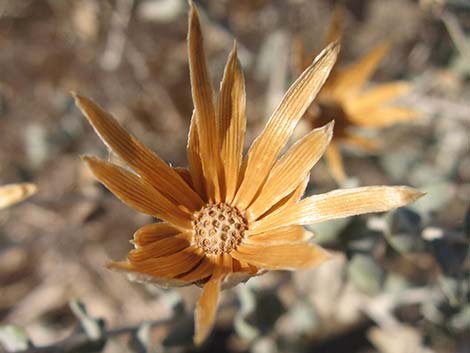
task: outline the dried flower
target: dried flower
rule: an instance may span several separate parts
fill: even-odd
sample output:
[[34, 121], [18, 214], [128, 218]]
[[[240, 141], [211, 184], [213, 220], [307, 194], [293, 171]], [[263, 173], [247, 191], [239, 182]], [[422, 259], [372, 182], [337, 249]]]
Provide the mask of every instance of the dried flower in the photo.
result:
[[16, 184], [11, 184], [0, 186], [0, 209], [7, 208], [28, 198], [33, 195], [37, 192], [37, 188], [35, 184], [29, 183], [18, 183]]
[[[334, 119], [335, 123], [334, 136], [325, 154], [331, 174], [340, 185], [347, 179], [339, 146], [344, 145], [370, 152], [376, 151], [378, 147], [378, 141], [371, 138], [365, 138], [350, 130], [355, 127], [368, 128], [383, 128], [393, 124], [413, 120], [418, 116], [417, 112], [406, 108], [385, 105], [391, 100], [401, 95], [409, 90], [409, 84], [401, 81], [389, 82], [365, 89], [364, 87], [380, 62], [385, 56], [391, 47], [387, 42], [375, 48], [358, 61], [344, 68], [334, 67], [330, 75], [318, 95], [316, 100], [306, 112], [307, 119], [312, 122], [313, 128], [321, 126]], [[331, 21], [329, 30], [325, 42], [340, 40], [343, 20], [343, 8], [338, 6]], [[309, 64], [309, 56], [305, 55], [303, 42], [297, 37], [294, 46], [294, 70], [296, 74], [302, 72]]]
[[189, 169], [172, 168], [121, 127], [112, 116], [88, 99], [75, 94], [77, 104], [107, 146], [130, 166], [134, 173], [108, 162], [91, 157], [83, 158], [98, 179], [129, 207], [166, 221], [144, 226], [135, 233], [133, 241], [136, 248], [129, 252], [127, 261], [110, 263], [109, 267], [125, 271], [140, 280], [149, 281], [164, 286], [200, 285], [204, 288], [196, 307], [195, 341], [198, 345], [207, 337], [214, 323], [221, 287], [240, 282], [267, 270], [290, 270], [314, 267], [324, 261], [330, 256], [322, 248], [306, 241], [310, 234], [301, 225], [370, 212], [381, 212], [410, 203], [422, 194], [408, 187], [368, 187], [336, 191], [299, 200], [307, 185], [310, 168], [321, 158], [332, 136], [333, 122], [312, 131], [288, 149], [282, 157], [278, 158], [297, 123], [320, 89], [335, 62], [339, 48], [337, 42], [324, 49], [287, 92], [262, 132], [243, 159], [243, 147], [246, 127], [245, 106], [245, 83], [235, 44], [230, 53], [222, 81], [218, 101], [214, 103], [204, 52], [202, 36], [197, 11], [193, 5], [190, 10], [188, 43], [192, 93], [195, 109], [191, 123], [187, 146]]

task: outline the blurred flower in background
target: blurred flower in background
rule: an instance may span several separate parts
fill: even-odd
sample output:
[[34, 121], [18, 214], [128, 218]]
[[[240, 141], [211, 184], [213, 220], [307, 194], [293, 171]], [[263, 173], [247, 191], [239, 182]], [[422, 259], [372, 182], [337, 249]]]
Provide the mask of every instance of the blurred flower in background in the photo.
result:
[[[355, 63], [342, 67], [335, 66], [320, 92], [317, 99], [309, 108], [306, 113], [306, 118], [311, 122], [313, 127], [319, 127], [334, 119], [335, 127], [333, 139], [326, 152], [326, 159], [331, 173], [338, 184], [343, 184], [347, 178], [341, 153], [339, 147], [343, 145], [369, 152], [376, 152], [379, 146], [379, 140], [365, 137], [357, 133], [354, 128], [364, 128], [374, 129], [387, 127], [397, 123], [410, 121], [417, 117], [417, 112], [413, 109], [387, 105], [390, 101], [409, 91], [409, 84], [401, 81], [389, 82], [366, 87], [370, 78], [379, 64], [389, 51], [390, 46], [387, 42], [375, 48]], [[344, 10], [341, 6], [337, 6], [326, 38], [326, 43], [341, 39], [344, 17]], [[294, 43], [294, 70], [297, 75], [309, 64], [310, 55], [306, 55], [302, 39], [297, 37]]]

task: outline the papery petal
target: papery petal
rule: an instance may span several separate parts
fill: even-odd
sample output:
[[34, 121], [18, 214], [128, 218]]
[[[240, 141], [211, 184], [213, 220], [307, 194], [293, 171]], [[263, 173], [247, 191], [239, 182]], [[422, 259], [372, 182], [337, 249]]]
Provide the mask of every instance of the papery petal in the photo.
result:
[[168, 199], [183, 205], [192, 211], [198, 210], [203, 206], [203, 201], [195, 191], [188, 186], [176, 172], [155, 154], [134, 137], [127, 133], [117, 122], [112, 115], [104, 111], [92, 101], [80, 95], [74, 94], [77, 105], [86, 117], [104, 143], [121, 158], [144, 179], [153, 186]]
[[225, 179], [225, 203], [231, 203], [235, 194], [238, 183], [238, 178], [240, 171], [246, 127], [246, 116], [245, 110], [246, 104], [245, 83], [241, 65], [238, 59], [236, 44], [234, 43], [233, 49], [229, 56], [222, 81], [218, 100], [219, 134], [221, 141], [221, 158], [223, 162], [224, 175]]
[[313, 236], [313, 234], [305, 229], [301, 226], [294, 225], [280, 228], [267, 232], [253, 235], [244, 240], [242, 244], [246, 244], [262, 246], [267, 246], [278, 245], [288, 243], [296, 243], [304, 241]]
[[159, 223], [154, 223], [146, 225], [140, 228], [134, 233], [132, 243], [138, 246], [143, 246], [178, 234], [182, 232], [170, 224], [165, 222], [161, 222]]
[[187, 286], [192, 284], [192, 282], [188, 282], [181, 280], [173, 278], [159, 278], [154, 276], [139, 272], [137, 272], [136, 268], [130, 262], [126, 261], [112, 261], [107, 264], [107, 268], [119, 272], [126, 274], [129, 280], [140, 283], [148, 283], [164, 288], [178, 287], [182, 287]]
[[290, 270], [311, 268], [317, 266], [330, 258], [330, 256], [326, 250], [314, 244], [301, 243], [295, 244], [271, 245], [266, 246], [242, 245], [232, 252], [232, 256], [237, 259], [247, 262], [258, 267], [270, 270]]
[[187, 155], [190, 173], [191, 174], [192, 184], [196, 190], [203, 200], [207, 201], [206, 194], [206, 189], [202, 165], [198, 132], [196, 111], [193, 111], [188, 137], [187, 151]]
[[296, 203], [300, 200], [304, 193], [308, 185], [310, 176], [308, 175], [296, 188], [295, 190], [278, 202], [273, 206], [265, 213], [261, 216], [263, 217], [268, 215], [280, 209]]
[[173, 169], [175, 170], [189, 187], [192, 187], [193, 184], [191, 174], [188, 168], [178, 167], [174, 167]]
[[188, 39], [188, 48], [192, 96], [197, 118], [197, 127], [199, 142], [200, 156], [205, 177], [208, 195], [211, 200], [218, 202], [220, 201], [220, 190], [218, 177], [221, 167], [220, 156], [218, 152], [220, 147], [213, 97], [213, 93], [204, 52], [203, 41], [197, 9], [191, 2], [190, 5], [189, 26]]
[[131, 263], [135, 263], [153, 258], [157, 258], [170, 255], [178, 252], [190, 246], [191, 244], [192, 234], [188, 232], [186, 233], [182, 233], [165, 238], [146, 245], [144, 246], [140, 246], [135, 249], [130, 251], [128, 255], [128, 258]]
[[83, 159], [98, 180], [102, 183], [117, 197], [129, 206], [140, 212], [154, 216], [165, 220], [182, 229], [192, 229], [192, 226], [189, 214], [183, 211], [170, 201], [151, 185], [142, 178], [110, 163], [91, 157], [84, 157]]
[[253, 204], [248, 207], [246, 214], [249, 221], [255, 220], [264, 213], [272, 206], [293, 191], [305, 178], [310, 172], [312, 168], [324, 153], [332, 137], [334, 122], [330, 123], [321, 128], [315, 129], [295, 143], [286, 153], [273, 167], [268, 178], [262, 188], [259, 195], [255, 198]]
[[216, 257], [212, 255], [206, 255], [203, 259], [195, 268], [191, 269], [188, 273], [178, 276], [179, 279], [190, 282], [195, 282], [201, 280], [210, 276], [213, 274], [217, 261]]
[[231, 259], [230, 255], [226, 254], [220, 256], [218, 262], [220, 263], [215, 268], [214, 272], [208, 282], [204, 285], [202, 293], [196, 305], [195, 318], [195, 328], [194, 341], [197, 346], [203, 343], [209, 334], [215, 322], [215, 317], [219, 302], [221, 283], [225, 276], [231, 269]]
[[275, 110], [263, 131], [253, 143], [247, 155], [247, 164], [243, 179], [234, 201], [237, 206], [242, 210], [246, 209], [252, 201], [254, 197], [266, 179], [269, 172], [293, 131], [297, 123], [313, 100], [328, 76], [329, 73], [336, 60], [339, 49], [339, 43], [332, 43], [317, 56], [314, 61], [295, 82], [287, 92], [279, 105]]
[[285, 208], [261, 219], [252, 224], [246, 235], [257, 234], [285, 226], [297, 224], [299, 225], [316, 223], [334, 219], [375, 212], [383, 212], [412, 203], [425, 194], [415, 189], [404, 186], [373, 186], [369, 187], [365, 187], [337, 190], [323, 194], [311, 196], [302, 200], [296, 204]]
[[136, 262], [129, 261], [127, 262], [112, 262], [107, 266], [110, 268], [146, 274], [158, 278], [169, 279], [174, 278], [189, 271], [197, 265], [203, 258], [202, 250], [194, 246], [190, 246], [176, 253], [169, 255]]
[[343, 159], [338, 144], [335, 142], [331, 142], [326, 151], [325, 156], [328, 167], [331, 174], [337, 183], [341, 185], [346, 181], [347, 177], [346, 172], [345, 174]]

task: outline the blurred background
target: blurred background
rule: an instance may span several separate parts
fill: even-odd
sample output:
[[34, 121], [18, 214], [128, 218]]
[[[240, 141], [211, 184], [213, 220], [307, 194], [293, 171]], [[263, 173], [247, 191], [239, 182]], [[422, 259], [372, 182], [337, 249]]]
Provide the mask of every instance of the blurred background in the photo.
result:
[[[30, 181], [36, 183], [40, 191], [29, 200], [0, 213], [0, 351], [47, 346], [41, 352], [191, 352], [192, 312], [200, 288], [162, 289], [128, 282], [125, 277], [102, 267], [110, 259], [123, 259], [131, 246], [128, 242], [136, 228], [153, 221], [150, 217], [133, 212], [97, 183], [78, 158], [84, 153], [107, 157], [109, 153], [74, 105], [69, 93], [72, 89], [94, 99], [165, 160], [176, 166], [186, 166], [185, 145], [192, 108], [186, 47], [188, 5], [185, 0], [0, 0], [0, 184]], [[344, 32], [340, 65], [355, 61], [387, 38], [394, 46], [373, 76], [375, 82], [403, 79], [412, 83], [413, 90], [401, 98], [399, 104], [419, 111], [422, 118], [376, 132], [385, 147], [373, 155], [344, 150], [348, 183], [357, 185], [406, 184], [429, 193], [413, 206], [383, 215], [370, 215], [315, 226], [318, 241], [335, 253], [334, 259], [317, 269], [292, 273], [271, 273], [224, 292], [215, 332], [201, 352], [294, 352], [367, 353], [470, 352], [470, 84], [470, 2], [466, 0], [345, 0]], [[300, 36], [311, 55], [320, 50], [337, 1], [317, 0], [215, 0], [195, 1], [201, 13], [205, 44], [214, 87], [218, 87], [232, 42], [236, 37], [247, 83], [248, 143], [257, 135], [292, 80], [292, 36]], [[312, 171], [309, 193], [327, 192], [337, 187], [322, 160]], [[308, 125], [302, 124], [296, 134], [306, 133]]]

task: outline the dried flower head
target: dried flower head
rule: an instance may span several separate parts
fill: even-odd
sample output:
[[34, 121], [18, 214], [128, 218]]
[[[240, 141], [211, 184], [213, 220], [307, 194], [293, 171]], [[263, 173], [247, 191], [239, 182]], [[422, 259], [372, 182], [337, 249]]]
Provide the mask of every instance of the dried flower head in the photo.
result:
[[7, 208], [28, 198], [33, 195], [37, 192], [37, 188], [35, 184], [29, 183], [18, 183], [16, 184], [9, 184], [0, 186], [0, 209]]
[[[373, 73], [390, 48], [388, 42], [378, 46], [358, 61], [341, 69], [335, 66], [318, 95], [316, 100], [309, 108], [306, 113], [306, 118], [311, 121], [314, 128], [321, 126], [334, 119], [335, 123], [334, 136], [326, 152], [326, 159], [332, 175], [339, 184], [343, 183], [346, 178], [341, 154], [339, 149], [339, 145], [345, 145], [368, 152], [376, 151], [379, 146], [377, 140], [361, 136], [351, 130], [356, 127], [377, 129], [386, 127], [396, 123], [413, 120], [418, 116], [417, 112], [410, 109], [386, 105], [389, 101], [403, 94], [409, 90], [409, 84], [401, 81], [389, 82], [377, 85], [371, 88], [364, 88]], [[326, 39], [327, 43], [340, 40], [343, 21], [343, 8], [338, 5], [332, 18]], [[309, 56], [305, 54], [304, 46], [300, 38], [296, 38], [294, 45], [294, 70], [296, 74], [302, 72], [309, 64]]]
[[322, 248], [306, 241], [310, 234], [301, 225], [370, 212], [381, 212], [410, 203], [422, 194], [408, 187], [368, 187], [336, 191], [301, 199], [308, 182], [309, 171], [322, 156], [332, 136], [333, 122], [312, 131], [288, 149], [286, 153], [278, 158], [297, 123], [320, 89], [335, 62], [339, 48], [337, 42], [324, 49], [287, 92], [264, 129], [243, 158], [243, 147], [246, 127], [245, 106], [245, 83], [235, 44], [230, 54], [223, 77], [217, 102], [213, 102], [213, 95], [204, 54], [203, 42], [197, 10], [192, 6], [190, 10], [188, 44], [192, 94], [195, 108], [190, 127], [187, 150], [190, 169], [172, 168], [122, 128], [110, 114], [104, 111], [89, 99], [75, 94], [77, 104], [107, 146], [127, 163], [133, 172], [108, 162], [92, 157], [84, 157], [85, 161], [99, 181], [130, 207], [165, 221], [144, 226], [135, 233], [133, 241], [135, 248], [129, 253], [126, 261], [110, 263], [111, 268], [125, 271], [140, 280], [149, 281], [163, 286], [202, 285], [203, 290], [196, 307], [195, 324], [195, 341], [198, 345], [207, 337], [213, 325], [221, 287], [235, 284], [267, 270], [289, 270], [310, 268], [324, 262], [330, 256]]

